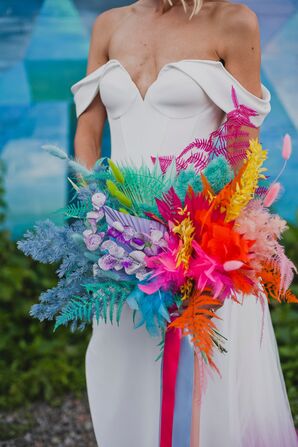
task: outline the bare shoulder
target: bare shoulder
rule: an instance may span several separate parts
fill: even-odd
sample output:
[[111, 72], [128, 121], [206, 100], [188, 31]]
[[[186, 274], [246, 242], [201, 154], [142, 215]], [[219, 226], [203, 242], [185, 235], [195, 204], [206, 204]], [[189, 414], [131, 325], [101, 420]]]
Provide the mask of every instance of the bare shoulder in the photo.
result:
[[260, 35], [258, 18], [255, 12], [245, 5], [239, 3], [221, 2], [217, 2], [218, 4], [214, 19], [216, 23], [217, 47], [217, 52], [219, 57], [224, 60], [226, 69], [244, 86], [253, 93], [260, 96], [261, 92], [260, 87], [260, 75], [261, 53]]
[[252, 9], [245, 5], [240, 3], [232, 3], [223, 1], [225, 2], [216, 2], [217, 4], [215, 18], [215, 20], [219, 26], [222, 32], [228, 32], [228, 34], [233, 34], [234, 37], [239, 36], [251, 35], [255, 33], [259, 34], [259, 23], [258, 18], [256, 14]]
[[117, 8], [112, 8], [103, 12], [97, 16], [93, 23], [90, 44], [88, 58], [88, 65], [87, 72], [88, 74], [109, 60], [109, 45], [114, 32], [120, 25], [122, 20], [124, 20], [130, 12], [130, 7], [119, 7]]
[[111, 8], [99, 14], [96, 18], [93, 25], [93, 33], [101, 33], [105, 31], [111, 32], [117, 25], [129, 15], [131, 14], [131, 6], [123, 6], [121, 7], [117, 7]]

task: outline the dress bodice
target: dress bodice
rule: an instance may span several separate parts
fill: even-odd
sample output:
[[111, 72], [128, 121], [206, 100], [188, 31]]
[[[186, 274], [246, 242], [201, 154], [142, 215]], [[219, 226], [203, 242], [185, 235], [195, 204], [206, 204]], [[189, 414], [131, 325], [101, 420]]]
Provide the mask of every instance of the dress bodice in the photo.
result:
[[231, 94], [232, 86], [234, 87], [240, 104], [244, 104], [256, 111], [258, 115], [251, 118], [252, 123], [259, 127], [270, 110], [270, 102], [271, 96], [269, 90], [262, 84], [262, 98], [257, 97], [240, 84], [226, 69], [220, 61], [204, 60], [183, 60], [166, 64], [161, 69], [155, 81], [151, 84], [143, 98], [138, 88], [125, 68], [118, 60], [112, 59], [70, 87], [76, 106], [77, 118], [85, 111], [98, 93], [107, 111], [111, 135], [111, 157], [116, 160], [130, 159], [137, 163], [143, 161], [147, 162], [152, 155], [167, 155], [178, 153], [194, 139], [206, 137], [220, 125], [226, 114], [234, 108]]

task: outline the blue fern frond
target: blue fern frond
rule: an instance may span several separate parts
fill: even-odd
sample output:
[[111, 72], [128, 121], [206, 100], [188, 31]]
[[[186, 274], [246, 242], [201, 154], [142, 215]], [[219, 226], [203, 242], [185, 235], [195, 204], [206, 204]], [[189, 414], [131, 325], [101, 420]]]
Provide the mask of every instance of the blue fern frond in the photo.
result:
[[61, 260], [67, 247], [69, 241], [67, 228], [58, 226], [48, 219], [37, 223], [34, 227], [33, 231], [30, 230], [25, 233], [22, 240], [17, 241], [17, 246], [25, 255], [30, 256], [34, 259], [43, 263], [53, 263]]
[[17, 246], [25, 255], [30, 256], [34, 259], [45, 264], [49, 264], [60, 261], [67, 256], [74, 256], [79, 255], [77, 243], [73, 238], [74, 233], [82, 233], [84, 226], [83, 222], [77, 222], [77, 224], [58, 226], [48, 219], [47, 220], [39, 222], [34, 226], [33, 230], [30, 230], [25, 233], [22, 240], [17, 241]]

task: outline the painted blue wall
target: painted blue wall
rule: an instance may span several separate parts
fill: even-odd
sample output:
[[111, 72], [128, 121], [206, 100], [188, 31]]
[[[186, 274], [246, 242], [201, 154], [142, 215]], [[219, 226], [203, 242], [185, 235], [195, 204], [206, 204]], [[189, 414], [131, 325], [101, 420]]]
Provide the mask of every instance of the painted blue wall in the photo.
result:
[[[41, 144], [54, 143], [71, 152], [75, 122], [75, 113], [70, 88], [72, 84], [85, 75], [87, 54], [91, 27], [96, 15], [107, 8], [128, 3], [124, 1], [90, 0], [27, 0], [23, 2], [16, 0], [0, 0], [0, 155], [7, 165], [6, 183], [7, 199], [9, 207], [8, 224], [15, 238], [37, 220], [51, 215], [53, 211], [64, 205], [67, 198], [67, 187], [65, 166], [61, 162], [50, 157], [42, 151]], [[296, 191], [298, 187], [298, 134], [297, 80], [298, 76], [298, 0], [246, 0], [246, 4], [256, 11], [260, 19], [263, 55], [262, 64], [262, 81], [270, 89], [272, 96], [272, 111], [263, 126], [261, 138], [270, 155], [268, 165], [273, 176], [281, 166], [280, 150], [283, 134], [287, 132], [293, 136], [294, 153], [282, 182], [285, 189], [277, 209], [284, 217], [293, 220], [298, 206]], [[104, 151], [109, 151], [109, 133], [106, 125], [104, 140]]]

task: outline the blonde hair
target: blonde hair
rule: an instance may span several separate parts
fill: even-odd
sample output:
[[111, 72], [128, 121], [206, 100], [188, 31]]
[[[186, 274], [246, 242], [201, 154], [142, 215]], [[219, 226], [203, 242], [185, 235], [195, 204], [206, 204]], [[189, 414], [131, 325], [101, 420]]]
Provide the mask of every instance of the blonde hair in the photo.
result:
[[[193, 3], [192, 11], [190, 16], [189, 19], [191, 19], [194, 15], [198, 14], [201, 8], [202, 8], [203, 2], [205, 0], [192, 0], [191, 3]], [[182, 4], [184, 11], [187, 12], [188, 5], [185, 0], [180, 0], [180, 1]], [[173, 1], [171, 0], [164, 0], [164, 4], [169, 6], [172, 7], [173, 5]]]

